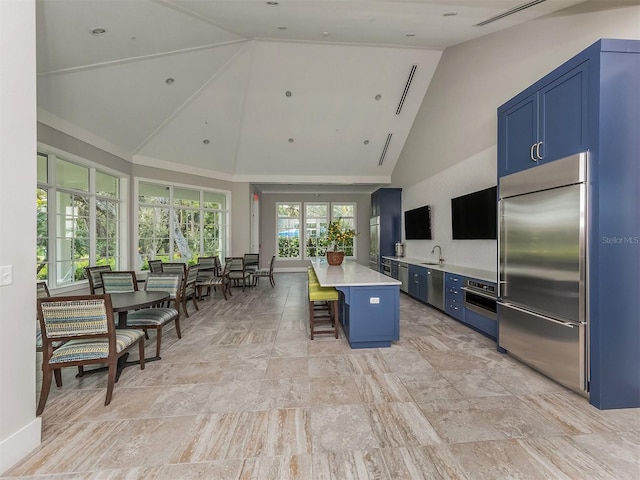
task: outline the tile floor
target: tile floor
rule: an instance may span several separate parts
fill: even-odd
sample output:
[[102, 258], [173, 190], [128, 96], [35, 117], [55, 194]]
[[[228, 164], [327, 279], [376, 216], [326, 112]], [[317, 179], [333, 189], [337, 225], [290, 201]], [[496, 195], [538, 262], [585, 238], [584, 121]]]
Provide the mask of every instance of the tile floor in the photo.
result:
[[[318, 479], [635, 479], [640, 478], [640, 409], [600, 411], [589, 405], [587, 401], [495, 350], [495, 343], [427, 306], [401, 295], [401, 340], [386, 349], [351, 350], [344, 338], [321, 337], [308, 341], [305, 274], [277, 274], [275, 290], [266, 282], [243, 293], [237, 288], [228, 302], [219, 295], [200, 303], [200, 311], [183, 320], [183, 338], [178, 341], [173, 329], [164, 334], [162, 361], [149, 363], [144, 371], [127, 367], [115, 389], [111, 404], [104, 408], [105, 374], [75, 378], [75, 369], [65, 369], [63, 389], [53, 388], [43, 416], [43, 441], [39, 448], [1, 477], [108, 480], [174, 479]], [[147, 351], [153, 356], [154, 342], [149, 341]]]

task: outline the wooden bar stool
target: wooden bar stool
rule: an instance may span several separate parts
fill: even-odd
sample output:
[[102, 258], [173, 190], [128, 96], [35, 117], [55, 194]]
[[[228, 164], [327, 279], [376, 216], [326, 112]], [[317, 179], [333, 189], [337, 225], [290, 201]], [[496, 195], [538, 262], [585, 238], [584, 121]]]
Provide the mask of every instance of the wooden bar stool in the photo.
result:
[[[322, 287], [309, 283], [309, 304], [310, 326], [310, 339], [313, 340], [315, 334], [334, 334], [335, 338], [339, 338], [338, 313], [338, 305], [339, 295], [337, 290], [332, 287]], [[329, 323], [322, 329], [317, 329], [316, 323], [319, 322], [323, 324]], [[318, 307], [322, 308], [326, 311], [323, 315]], [[328, 308], [324, 308], [325, 304]]]

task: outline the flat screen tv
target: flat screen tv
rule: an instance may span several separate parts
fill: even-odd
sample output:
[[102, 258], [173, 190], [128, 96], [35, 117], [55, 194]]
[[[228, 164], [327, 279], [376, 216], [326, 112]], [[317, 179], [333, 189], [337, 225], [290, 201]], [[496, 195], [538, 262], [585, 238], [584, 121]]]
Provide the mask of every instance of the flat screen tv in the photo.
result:
[[465, 240], [478, 239], [497, 239], [497, 188], [496, 186], [451, 199], [452, 229], [452, 239], [461, 239]]
[[419, 208], [408, 210], [404, 212], [405, 238], [406, 240], [427, 239], [431, 239], [431, 231], [430, 206], [424, 206]]

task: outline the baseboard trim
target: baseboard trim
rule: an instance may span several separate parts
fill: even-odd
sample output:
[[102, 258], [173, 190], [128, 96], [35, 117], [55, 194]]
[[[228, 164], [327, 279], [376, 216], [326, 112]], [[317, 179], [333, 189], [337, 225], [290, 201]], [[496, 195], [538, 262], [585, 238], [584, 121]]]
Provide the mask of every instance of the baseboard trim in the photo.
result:
[[1, 475], [29, 454], [33, 450], [41, 444], [41, 431], [42, 429], [40, 416], [33, 419], [34, 420], [10, 436], [0, 442], [0, 475]]

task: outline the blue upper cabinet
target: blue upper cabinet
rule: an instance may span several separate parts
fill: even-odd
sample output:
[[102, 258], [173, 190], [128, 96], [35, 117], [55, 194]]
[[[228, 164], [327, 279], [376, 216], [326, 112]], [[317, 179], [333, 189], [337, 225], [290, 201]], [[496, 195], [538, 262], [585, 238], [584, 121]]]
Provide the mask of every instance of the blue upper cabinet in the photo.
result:
[[567, 70], [559, 69], [502, 106], [498, 110], [498, 173], [499, 177], [537, 166], [542, 163], [556, 160], [586, 150], [588, 145], [588, 72], [589, 60]]
[[371, 198], [371, 217], [380, 217], [379, 231], [380, 239], [380, 256], [395, 256], [395, 243], [402, 241], [401, 220], [402, 209], [401, 204], [402, 194], [402, 188], [381, 188], [372, 193]]

